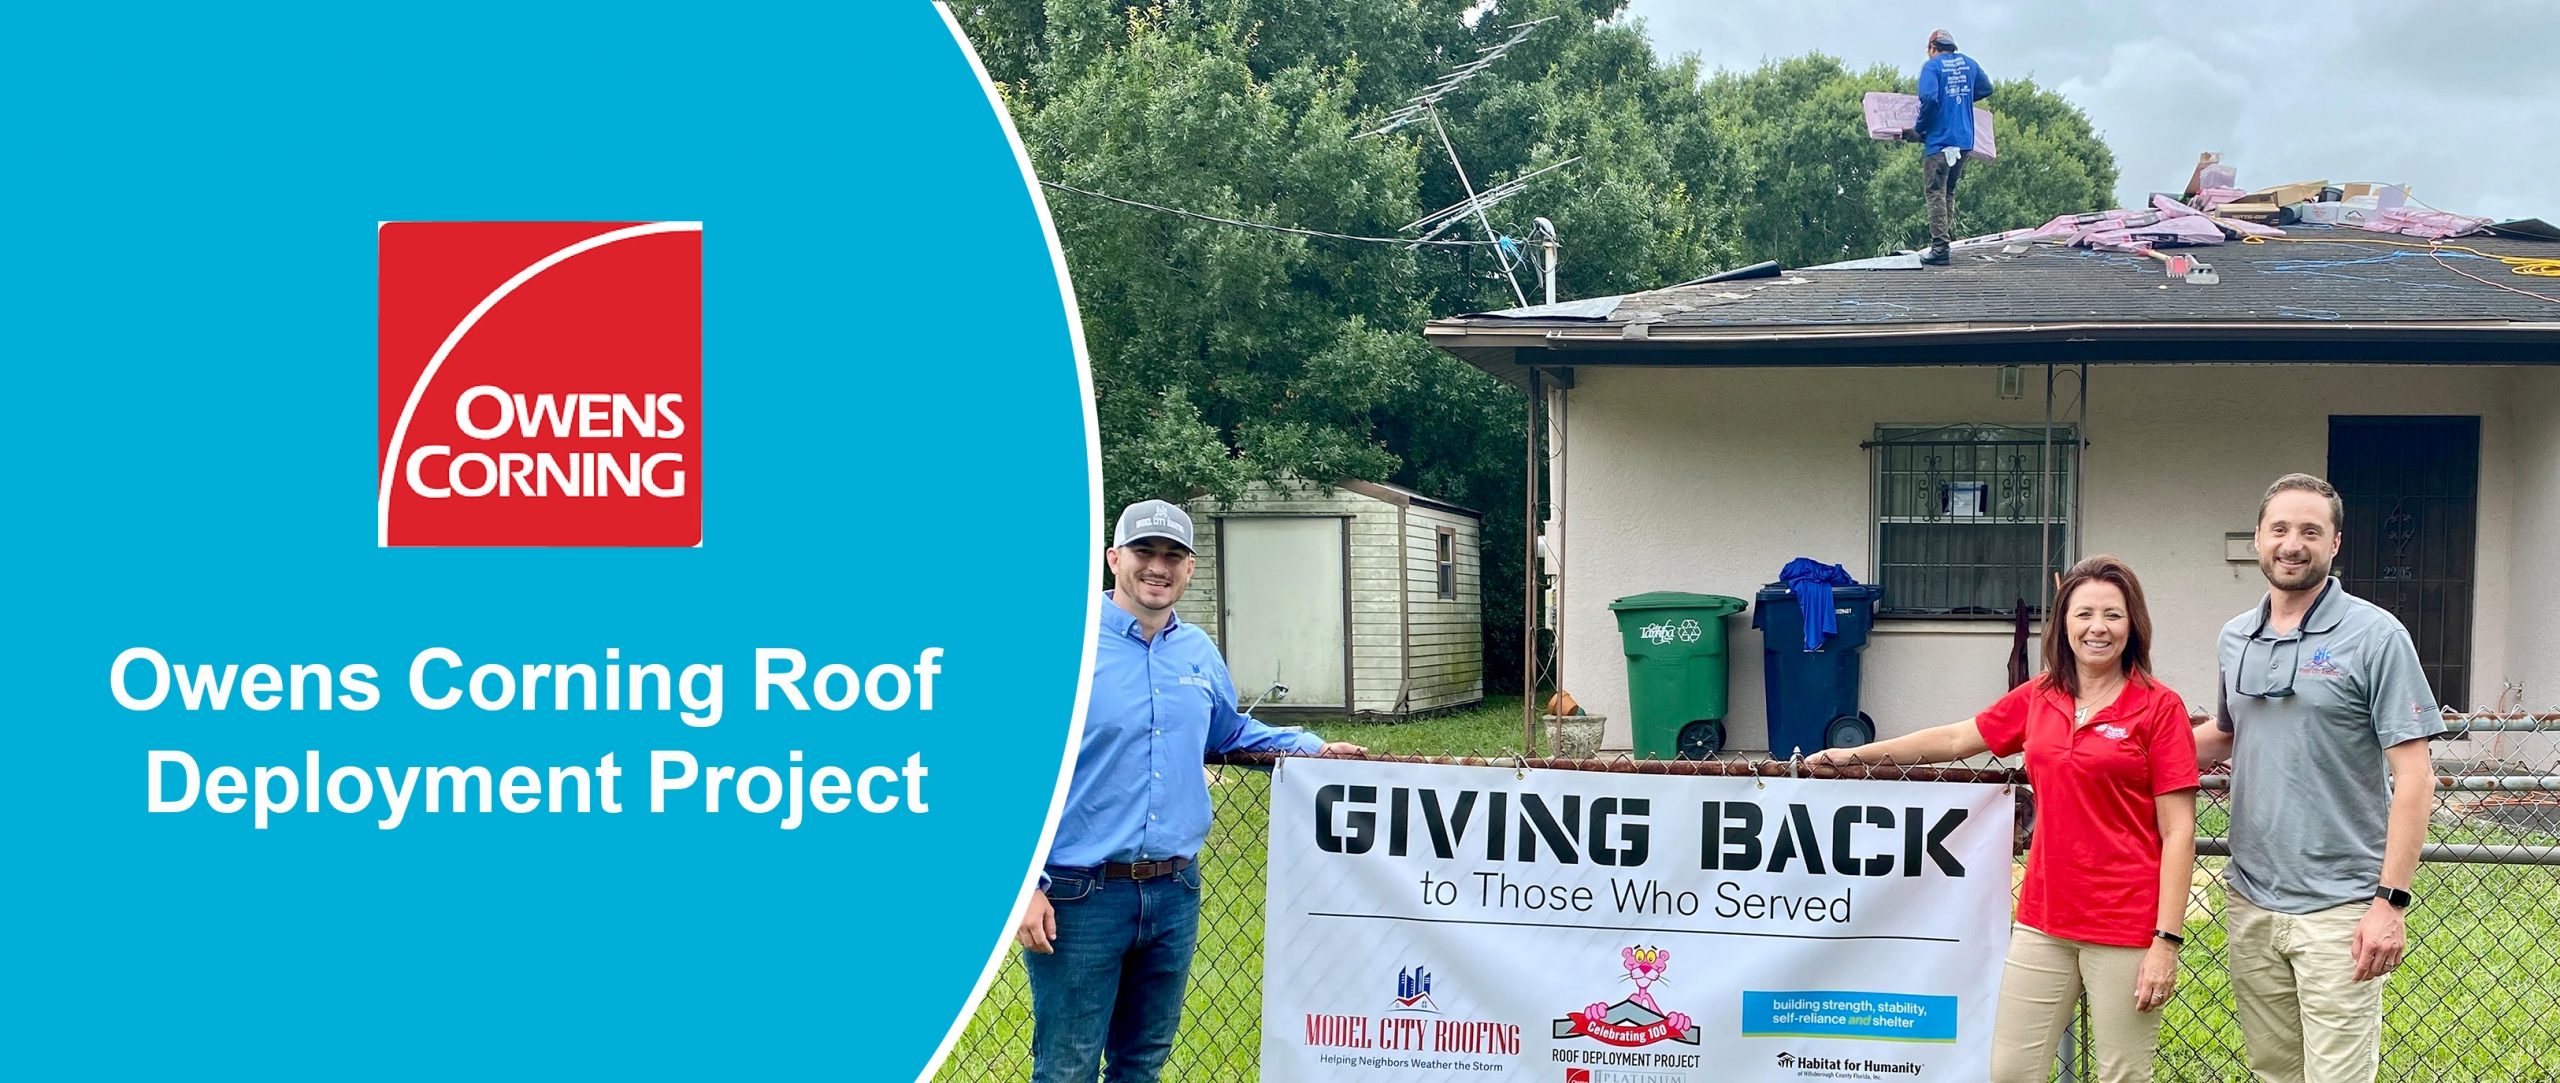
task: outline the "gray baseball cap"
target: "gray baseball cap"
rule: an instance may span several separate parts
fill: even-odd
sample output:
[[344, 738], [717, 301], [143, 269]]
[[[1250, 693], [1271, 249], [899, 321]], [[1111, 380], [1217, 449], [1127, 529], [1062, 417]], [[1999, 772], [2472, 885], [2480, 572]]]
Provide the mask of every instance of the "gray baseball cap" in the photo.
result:
[[1119, 516], [1113, 542], [1113, 548], [1124, 547], [1145, 538], [1162, 538], [1176, 543], [1188, 550], [1196, 550], [1192, 520], [1180, 507], [1162, 500], [1146, 500], [1129, 505]]

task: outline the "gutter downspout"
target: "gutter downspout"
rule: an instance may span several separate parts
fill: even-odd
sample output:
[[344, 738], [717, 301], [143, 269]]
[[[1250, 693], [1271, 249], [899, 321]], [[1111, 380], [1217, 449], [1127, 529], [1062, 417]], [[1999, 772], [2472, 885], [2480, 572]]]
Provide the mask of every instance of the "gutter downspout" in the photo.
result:
[[1533, 756], [1537, 753], [1536, 728], [1539, 710], [1535, 694], [1537, 687], [1537, 610], [1540, 599], [1537, 552], [1538, 460], [1542, 383], [1540, 370], [1531, 366], [1528, 376], [1524, 453], [1524, 535], [1523, 716], [1523, 756]]
[[1564, 542], [1563, 535], [1566, 516], [1564, 467], [1567, 442], [1565, 438], [1567, 388], [1560, 386], [1552, 390], [1548, 408], [1548, 455], [1550, 487], [1547, 523], [1555, 529], [1549, 536], [1551, 553], [1555, 561], [1554, 580], [1556, 625], [1553, 631], [1553, 663], [1549, 674], [1550, 682], [1560, 691], [1565, 687], [1562, 677], [1562, 615], [1565, 610]]

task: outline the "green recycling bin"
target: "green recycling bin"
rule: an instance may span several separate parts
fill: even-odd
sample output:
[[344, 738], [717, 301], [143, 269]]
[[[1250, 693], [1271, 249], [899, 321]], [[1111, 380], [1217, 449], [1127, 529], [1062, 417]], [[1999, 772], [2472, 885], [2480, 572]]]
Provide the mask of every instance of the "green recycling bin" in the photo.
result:
[[1639, 759], [1708, 759], [1720, 754], [1724, 744], [1729, 682], [1729, 663], [1724, 619], [1746, 609], [1746, 602], [1736, 597], [1666, 591], [1629, 596], [1610, 603], [1619, 623], [1628, 670], [1634, 756]]

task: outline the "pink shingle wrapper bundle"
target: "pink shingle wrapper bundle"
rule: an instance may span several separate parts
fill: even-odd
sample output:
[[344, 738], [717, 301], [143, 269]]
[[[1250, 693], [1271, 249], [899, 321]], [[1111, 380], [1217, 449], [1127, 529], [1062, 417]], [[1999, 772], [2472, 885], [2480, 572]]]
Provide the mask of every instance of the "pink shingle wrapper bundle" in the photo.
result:
[[2446, 212], [2414, 210], [2405, 206], [2376, 211], [2361, 227], [2368, 231], [2429, 239], [2445, 239], [2467, 235], [2485, 228], [2490, 219], [2457, 215]]
[[2280, 228], [2235, 218], [2213, 217], [2212, 221], [2223, 230], [2226, 236], [2235, 235], [2241, 238], [2254, 237], [2278, 237], [2285, 236], [2285, 231]]
[[2154, 194], [2151, 201], [2154, 209], [2168, 216], [2189, 216], [2207, 218], [2226, 236], [2250, 237], [2284, 236], [2282, 229], [2235, 218], [2212, 216], [2208, 212], [2196, 210], [2165, 195]]
[[2164, 196], [2155, 196], [2150, 210], [2119, 209], [2059, 216], [2040, 226], [1968, 238], [1953, 243], [1954, 248], [1971, 249], [2019, 244], [2053, 243], [2138, 253], [2161, 247], [2216, 245], [2231, 239], [2253, 236], [2283, 236], [2283, 229], [2207, 214]]
[[2200, 216], [2204, 213], [2161, 193], [2151, 196], [2150, 205], [2153, 210], [2167, 217]]
[[2232, 187], [2206, 187], [2200, 189], [2196, 198], [2199, 207], [2209, 210], [2222, 204], [2235, 201], [2247, 194], [2245, 190]]
[[[1866, 126], [1871, 138], [1882, 140], [1896, 139], [1902, 131], [1916, 127], [1920, 103], [1916, 95], [1885, 92], [1869, 92], [1864, 95], [1863, 108]], [[1986, 159], [1997, 158], [1991, 113], [1982, 108], [1974, 107], [1975, 145], [1967, 155]]]
[[2221, 244], [2224, 240], [2222, 230], [2210, 218], [2191, 214], [2184, 216], [2159, 216], [2150, 221], [2142, 221], [2148, 215], [2127, 219], [2124, 225], [2113, 229], [2089, 230], [2073, 238], [2071, 243], [2096, 248], [2135, 252], [2146, 251], [2155, 246], [2179, 246]]

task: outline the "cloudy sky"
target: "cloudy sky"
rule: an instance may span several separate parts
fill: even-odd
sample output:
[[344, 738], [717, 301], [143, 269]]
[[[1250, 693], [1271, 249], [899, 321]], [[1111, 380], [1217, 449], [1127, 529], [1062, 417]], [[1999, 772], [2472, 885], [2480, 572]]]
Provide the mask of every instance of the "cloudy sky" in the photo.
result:
[[1633, 0], [1628, 16], [1643, 19], [1661, 56], [1697, 53], [1708, 68], [1752, 69], [1765, 60], [1821, 50], [1859, 69], [1881, 62], [1914, 73], [1929, 30], [1944, 25], [1994, 80], [2028, 75], [2080, 106], [2117, 157], [2120, 202], [2135, 206], [2150, 192], [2180, 188], [2201, 151], [2220, 151], [2245, 189], [2304, 180], [2401, 182], [2427, 203], [2466, 214], [2560, 219], [2560, 84], [2550, 77], [2560, 39], [2560, 3], [2491, 0], [2330, 0], [2317, 6], [2046, 0], [1918, 7], [1825, 0]]

